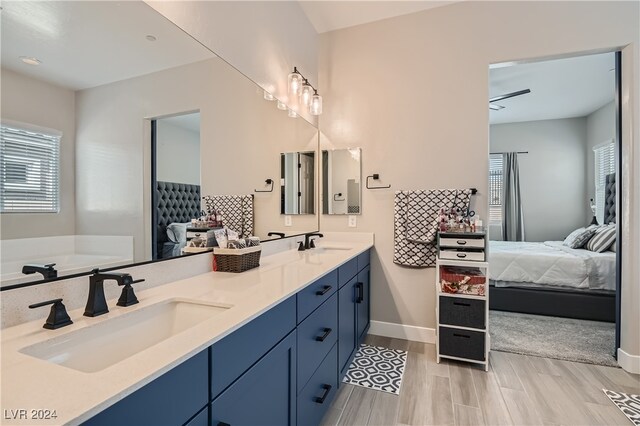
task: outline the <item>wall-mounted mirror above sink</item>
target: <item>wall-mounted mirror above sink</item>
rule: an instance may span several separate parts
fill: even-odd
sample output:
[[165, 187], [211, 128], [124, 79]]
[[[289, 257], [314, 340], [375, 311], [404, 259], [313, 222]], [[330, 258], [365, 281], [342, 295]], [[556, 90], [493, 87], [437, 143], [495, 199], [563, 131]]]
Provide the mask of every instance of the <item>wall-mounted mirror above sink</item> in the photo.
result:
[[[318, 130], [311, 123], [279, 109], [261, 88], [142, 1], [116, 2], [71, 2], [5, 1], [0, 15], [2, 44], [2, 157], [0, 166], [8, 178], [3, 180], [1, 205], [2, 287], [43, 280], [43, 273], [22, 274], [24, 264], [52, 264], [58, 276], [182, 255], [188, 239], [199, 233], [207, 248], [207, 232], [221, 223], [193, 222], [211, 207], [225, 226], [268, 240], [268, 232], [282, 232], [288, 236], [319, 230], [316, 209], [304, 207], [305, 216], [295, 217], [289, 227], [281, 217], [280, 154], [284, 152], [318, 153]], [[305, 206], [315, 206], [317, 191], [313, 179]], [[265, 180], [276, 183], [270, 193]], [[179, 228], [177, 233], [167, 229], [172, 224]]]
[[361, 184], [361, 148], [348, 148], [344, 149], [322, 150], [322, 192], [323, 214], [336, 215], [350, 215], [361, 214], [361, 195], [362, 191]]

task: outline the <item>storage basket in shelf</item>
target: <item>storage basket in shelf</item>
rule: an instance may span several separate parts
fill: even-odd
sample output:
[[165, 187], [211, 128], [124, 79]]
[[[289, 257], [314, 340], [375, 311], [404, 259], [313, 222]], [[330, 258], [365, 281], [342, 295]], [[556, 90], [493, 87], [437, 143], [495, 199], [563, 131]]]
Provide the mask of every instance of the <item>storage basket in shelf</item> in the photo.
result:
[[246, 271], [259, 266], [261, 253], [261, 246], [258, 246], [241, 249], [230, 249], [214, 248], [213, 255], [213, 270], [220, 272], [232, 272], [237, 273]]
[[484, 296], [485, 294], [486, 277], [480, 268], [472, 267], [451, 266], [448, 265], [440, 267], [440, 286], [442, 293], [475, 295]]

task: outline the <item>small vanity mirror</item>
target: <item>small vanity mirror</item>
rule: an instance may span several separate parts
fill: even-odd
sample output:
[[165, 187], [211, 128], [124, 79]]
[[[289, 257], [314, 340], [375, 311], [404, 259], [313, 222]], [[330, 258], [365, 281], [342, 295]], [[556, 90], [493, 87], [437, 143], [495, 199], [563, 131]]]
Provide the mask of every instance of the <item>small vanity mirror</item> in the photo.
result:
[[290, 215], [298, 215], [315, 214], [315, 152], [311, 151], [307, 152], [294, 152], [282, 153], [280, 161], [281, 167], [281, 214]]
[[361, 148], [349, 148], [345, 149], [322, 150], [322, 172], [323, 214], [336, 215], [347, 214], [352, 215], [361, 213]]

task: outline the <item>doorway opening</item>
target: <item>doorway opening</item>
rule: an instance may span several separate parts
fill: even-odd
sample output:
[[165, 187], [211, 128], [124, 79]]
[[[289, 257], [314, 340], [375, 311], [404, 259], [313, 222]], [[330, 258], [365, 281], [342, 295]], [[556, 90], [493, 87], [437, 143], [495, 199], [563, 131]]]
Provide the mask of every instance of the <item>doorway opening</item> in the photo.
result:
[[490, 66], [490, 109], [489, 238], [490, 312], [492, 349], [604, 365], [617, 365], [615, 355], [619, 346], [621, 273], [620, 217], [617, 213], [621, 195], [619, 174], [621, 162], [620, 101], [621, 52], [610, 52], [515, 64]]

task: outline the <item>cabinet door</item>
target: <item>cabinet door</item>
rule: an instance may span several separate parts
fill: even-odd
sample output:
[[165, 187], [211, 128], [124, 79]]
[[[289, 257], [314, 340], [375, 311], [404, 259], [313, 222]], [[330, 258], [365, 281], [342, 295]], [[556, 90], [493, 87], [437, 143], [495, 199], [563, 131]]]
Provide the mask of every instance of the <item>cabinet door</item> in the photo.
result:
[[353, 277], [348, 283], [339, 290], [338, 298], [339, 310], [339, 324], [338, 347], [338, 367], [342, 377], [348, 367], [349, 361], [356, 347], [356, 290], [357, 277]]
[[208, 404], [208, 369], [209, 357], [208, 350], [204, 350], [105, 410], [85, 422], [84, 425], [130, 425], [143, 426], [180, 425], [186, 422], [200, 410]]
[[227, 424], [233, 426], [248, 425], [294, 425], [296, 420], [296, 332], [294, 331], [268, 353], [217, 398], [211, 404], [212, 426]]
[[357, 335], [358, 339], [362, 339], [369, 326], [370, 316], [370, 265], [357, 274], [358, 283], [356, 284], [358, 287], [356, 294], [357, 326]]

